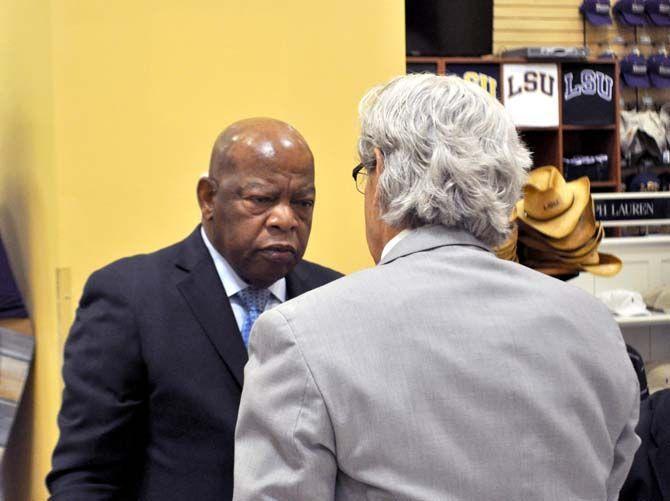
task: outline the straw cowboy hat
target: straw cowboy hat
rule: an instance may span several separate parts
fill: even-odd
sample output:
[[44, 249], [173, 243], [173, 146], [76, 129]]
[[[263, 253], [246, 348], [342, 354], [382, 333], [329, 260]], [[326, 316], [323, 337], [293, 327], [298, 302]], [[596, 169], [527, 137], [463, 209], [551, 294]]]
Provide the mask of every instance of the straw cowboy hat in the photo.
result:
[[560, 239], [570, 234], [576, 227], [583, 212], [590, 200], [590, 182], [588, 177], [583, 177], [571, 182], [566, 182], [557, 168], [553, 166], [544, 166], [531, 171], [524, 187], [524, 198], [516, 204], [517, 217], [525, 224], [538, 232], [551, 238]]
[[588, 243], [593, 240], [601, 229], [601, 225], [595, 221], [595, 210], [593, 202], [589, 196], [589, 201], [581, 214], [573, 231], [564, 237], [559, 239], [549, 237], [535, 230], [530, 226], [524, 224], [522, 233], [524, 237], [542, 241], [552, 248], [564, 252], [572, 252], [582, 248]]
[[510, 223], [510, 232], [508, 238], [501, 244], [493, 249], [496, 256], [502, 259], [516, 262], [518, 263], [519, 261], [517, 253], [517, 245], [519, 233], [519, 229], [517, 221], [516, 207], [512, 207], [512, 212], [509, 219]]
[[528, 259], [532, 261], [547, 261], [578, 265], [582, 264], [587, 265], [595, 265], [599, 264], [598, 250], [593, 250], [585, 255], [581, 256], [564, 256], [555, 254], [550, 252], [542, 251], [530, 248], [527, 248], [525, 254]]
[[595, 233], [586, 241], [579, 246], [572, 250], [560, 250], [555, 248], [548, 238], [542, 239], [528, 233], [524, 233], [519, 236], [519, 240], [528, 247], [535, 250], [550, 253], [554, 255], [566, 257], [575, 257], [584, 256], [595, 250], [601, 242], [604, 235], [604, 229], [599, 223], [595, 229]]
[[499, 246], [493, 249], [495, 253], [499, 258], [512, 261], [518, 262], [517, 251], [518, 229], [516, 222], [512, 222], [511, 226], [511, 230], [509, 235], [506, 241]]
[[556, 261], [548, 261], [544, 260], [538, 261], [527, 259], [522, 260], [522, 264], [539, 271], [553, 275], [570, 274], [584, 271], [598, 276], [609, 277], [616, 275], [621, 271], [622, 265], [622, 261], [616, 256], [604, 253], [598, 253], [598, 264], [591, 265], [587, 264], [573, 264]]

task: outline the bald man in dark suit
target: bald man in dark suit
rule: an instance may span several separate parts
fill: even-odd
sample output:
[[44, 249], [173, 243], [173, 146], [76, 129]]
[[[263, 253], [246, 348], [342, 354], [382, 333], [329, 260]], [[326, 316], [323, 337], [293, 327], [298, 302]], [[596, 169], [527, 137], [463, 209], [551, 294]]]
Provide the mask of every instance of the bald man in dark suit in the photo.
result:
[[201, 178], [197, 187], [202, 223], [183, 241], [154, 253], [122, 259], [97, 271], [88, 279], [65, 350], [63, 403], [58, 420], [61, 432], [47, 483], [54, 501], [87, 501], [121, 499], [164, 500], [224, 500], [232, 498], [234, 433], [247, 358], [246, 342], [255, 318], [263, 311], [339, 277], [337, 272], [302, 260], [310, 232], [315, 197], [313, 156], [306, 142], [292, 126], [274, 119], [250, 119], [233, 124], [216, 139], [208, 176]]

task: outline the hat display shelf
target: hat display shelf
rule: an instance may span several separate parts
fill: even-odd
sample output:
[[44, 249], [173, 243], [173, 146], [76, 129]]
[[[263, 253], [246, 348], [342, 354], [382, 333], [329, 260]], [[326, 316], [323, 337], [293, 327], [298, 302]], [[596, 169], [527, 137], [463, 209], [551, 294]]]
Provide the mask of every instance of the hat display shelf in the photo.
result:
[[[644, 296], [663, 287], [670, 287], [670, 235], [654, 234], [649, 236], [608, 238], [604, 238], [598, 250], [619, 257], [623, 263], [622, 271], [614, 277], [607, 278], [583, 273], [569, 282], [595, 295], [617, 289], [639, 292]], [[629, 225], [647, 225], [651, 227], [670, 224], [670, 192], [648, 193], [602, 193], [593, 195], [597, 215], [602, 225], [609, 227], [625, 227]], [[631, 316], [614, 316], [627, 343], [639, 350], [649, 367], [659, 363], [670, 364], [670, 310], [663, 304], [651, 304], [646, 300], [649, 311], [649, 315]]]
[[[645, 9], [650, 10], [643, 15], [636, 15], [634, 19], [630, 19], [630, 12], [627, 18], [623, 15], [617, 13], [618, 1], [612, 1], [612, 23], [603, 25], [595, 24], [585, 16], [582, 18], [583, 26], [583, 43], [594, 56], [608, 56], [622, 60], [628, 55], [635, 53], [646, 58], [657, 54], [665, 49], [669, 42], [670, 28], [670, 15], [660, 13], [659, 9], [667, 8], [667, 2], [643, 2]], [[639, 106], [643, 95], [651, 95], [654, 102], [659, 103], [670, 101], [670, 93], [667, 87], [650, 82], [649, 86], [625, 85], [621, 87], [621, 94], [627, 103], [633, 103]]]
[[[540, 107], [534, 106], [532, 100], [526, 106], [527, 112], [516, 110], [515, 120], [520, 135], [533, 154], [533, 168], [551, 164], [564, 173], [563, 159], [572, 155], [590, 155], [607, 154], [609, 163], [607, 177], [600, 180], [592, 180], [591, 189], [595, 192], [615, 192], [621, 190], [621, 170], [619, 148], [619, 124], [617, 118], [619, 114], [619, 69], [617, 60], [604, 60], [589, 58], [583, 61], [545, 60], [486, 56], [478, 58], [431, 57], [407, 57], [407, 73], [430, 72], [440, 75], [455, 74], [478, 84], [496, 96], [506, 107], [511, 103], [510, 94], [521, 92], [522, 81], [511, 85], [505, 80], [506, 68], [513, 67], [517, 70], [527, 68], [530, 74], [528, 88], [539, 87], [542, 76], [537, 74], [545, 66], [556, 66], [556, 77], [554, 83], [555, 109], [548, 109], [546, 104]], [[587, 124], [566, 123], [564, 117], [564, 75], [577, 65], [581, 65], [594, 71], [613, 75], [611, 90], [611, 110], [605, 119], [600, 115], [591, 117]], [[581, 82], [571, 81], [572, 89], [579, 89]], [[551, 113], [555, 115], [555, 120], [542, 121]]]
[[[552, 91], [555, 104], [551, 105], [548, 101], [536, 106], [532, 96], [528, 96], [526, 104], [515, 105], [513, 116], [520, 135], [533, 154], [533, 168], [552, 165], [564, 172], [563, 159], [572, 155], [595, 155], [606, 154], [608, 158], [607, 177], [591, 181], [592, 192], [617, 192], [622, 189], [620, 163], [619, 122], [619, 68], [617, 59], [604, 60], [589, 57], [583, 60], [545, 59], [534, 59], [488, 56], [476, 58], [423, 57], [407, 57], [407, 73], [430, 72], [443, 75], [456, 74], [481, 86], [499, 99], [510, 110], [514, 100], [523, 101], [518, 95], [529, 90]], [[590, 76], [597, 75], [598, 88], [608, 92], [607, 105], [612, 107], [603, 114], [600, 110], [591, 117], [587, 112], [580, 117], [582, 123], [570, 122], [570, 117], [565, 116], [565, 78], [568, 73], [571, 90], [578, 94], [584, 82], [579, 81], [581, 68], [591, 70]], [[555, 67], [555, 76], [542, 77], [543, 68]], [[523, 68], [527, 69], [526, 82], [523, 77]], [[553, 89], [549, 89], [549, 81], [553, 78]], [[515, 72], [522, 72], [508, 74], [509, 67]]]
[[[520, 92], [524, 92], [524, 81], [509, 84], [509, 77], [504, 81], [507, 68], [512, 68], [516, 71], [527, 68], [529, 73], [525, 88], [534, 89], [546, 84], [544, 90], [549, 90], [549, 79], [542, 81], [542, 68], [555, 66], [556, 72], [553, 91], [555, 95], [555, 109], [548, 108], [546, 104], [540, 107], [534, 106], [531, 98], [528, 105], [520, 104], [521, 111], [515, 110], [515, 122], [520, 135], [533, 154], [533, 168], [553, 164], [560, 172], [564, 171], [563, 159], [573, 154], [590, 155], [607, 154], [609, 161], [607, 178], [600, 180], [592, 180], [591, 189], [595, 192], [615, 192], [621, 190], [621, 169], [619, 149], [619, 124], [617, 118], [619, 114], [619, 68], [617, 60], [602, 60], [592, 57], [582, 61], [528, 59], [488, 56], [474, 58], [454, 57], [411, 57], [407, 58], [407, 73], [431, 72], [440, 75], [455, 74], [480, 85], [509, 107], [511, 103], [510, 94], [514, 97]], [[564, 123], [564, 75], [577, 64], [613, 75], [611, 102], [612, 109], [605, 121], [601, 116], [594, 116], [589, 124]], [[572, 81], [573, 88], [579, 88], [580, 82]], [[543, 124], [543, 118], [552, 117]]]
[[[665, 1], [644, 2], [645, 15], [637, 19], [628, 19], [613, 8], [620, 3], [612, 0], [611, 24], [599, 24], [586, 16], [583, 17], [583, 42], [593, 55], [607, 57], [620, 61], [620, 70], [619, 109], [644, 113], [658, 111], [670, 102], [670, 59], [668, 55], [670, 48], [670, 16], [668, 12], [670, 2]], [[670, 176], [670, 151], [665, 147], [658, 146], [660, 152], [653, 151], [648, 155], [639, 152], [631, 153], [627, 147], [621, 150], [625, 152], [620, 160], [620, 168], [623, 191], [636, 191], [629, 183], [644, 171], [649, 171], [658, 176]], [[638, 55], [643, 56], [648, 73], [642, 78], [626, 72], [625, 61]], [[623, 234], [632, 235], [637, 234], [638, 228], [624, 228]], [[650, 168], [641, 164], [652, 157], [654, 165]], [[663, 232], [668, 230], [660, 228], [653, 231]], [[620, 6], [630, 7], [625, 1]], [[652, 134], [652, 138], [656, 141], [656, 136]], [[622, 134], [627, 133], [624, 127]]]

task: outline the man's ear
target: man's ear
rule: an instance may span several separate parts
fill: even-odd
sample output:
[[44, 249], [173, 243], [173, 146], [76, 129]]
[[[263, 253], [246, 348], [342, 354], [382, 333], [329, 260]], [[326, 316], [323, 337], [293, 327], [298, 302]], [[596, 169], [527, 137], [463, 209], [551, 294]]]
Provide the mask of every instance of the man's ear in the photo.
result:
[[379, 192], [377, 188], [378, 186], [379, 178], [382, 173], [384, 169], [384, 156], [379, 148], [374, 148], [375, 162], [375, 166], [373, 170], [369, 173], [369, 179], [373, 181], [372, 186], [374, 186], [374, 192], [373, 196], [374, 204], [377, 205], [379, 204], [378, 196]]
[[213, 219], [214, 211], [214, 197], [217, 191], [217, 182], [208, 176], [202, 176], [199, 180], [197, 186], [197, 193], [198, 203], [200, 207], [203, 221], [207, 221]]
[[375, 169], [377, 172], [377, 176], [378, 176], [383, 172], [384, 166], [384, 157], [380, 149], [376, 147], [374, 148], [375, 162]]

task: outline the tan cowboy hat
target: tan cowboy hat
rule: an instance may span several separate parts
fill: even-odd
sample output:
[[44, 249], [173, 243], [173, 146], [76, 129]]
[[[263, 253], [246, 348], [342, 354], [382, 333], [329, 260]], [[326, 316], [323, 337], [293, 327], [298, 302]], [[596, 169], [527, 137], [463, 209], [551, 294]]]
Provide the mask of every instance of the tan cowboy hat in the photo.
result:
[[596, 265], [600, 262], [597, 250], [593, 250], [587, 254], [582, 256], [573, 256], [571, 257], [561, 256], [554, 253], [536, 250], [529, 247], [526, 251], [526, 256], [533, 261], [546, 262], [544, 261], [553, 262], [557, 262], [567, 264], [573, 264], [578, 266], [585, 265]]
[[580, 217], [590, 200], [590, 182], [588, 177], [583, 177], [571, 182], [567, 183], [557, 168], [553, 166], [544, 166], [531, 171], [524, 187], [524, 198], [516, 204], [518, 218], [530, 227], [546, 236], [557, 239], [561, 239], [569, 235], [576, 227]]
[[518, 227], [516, 222], [511, 222], [511, 230], [509, 235], [507, 239], [499, 246], [494, 248], [494, 252], [499, 258], [512, 261], [518, 262], [517, 252]]
[[507, 260], [513, 260], [516, 256], [516, 248], [512, 248], [512, 249], [501, 251], [495, 251], [495, 253], [499, 258]]
[[623, 265], [621, 259], [616, 256], [604, 253], [599, 253], [599, 263], [596, 265], [581, 265], [582, 270], [595, 275], [609, 277], [618, 274], [621, 270]]
[[504, 242], [495, 248], [497, 250], [503, 250], [512, 248], [516, 247], [518, 236], [518, 226], [513, 222], [508, 238]]
[[556, 262], [532, 261], [524, 259], [520, 261], [523, 265], [543, 273], [553, 276], [560, 275], [577, 274], [581, 271], [577, 266]]
[[613, 276], [620, 272], [622, 265], [621, 261], [618, 257], [604, 253], [597, 253], [598, 260], [597, 264], [586, 264], [568, 263], [546, 258], [542, 256], [533, 255], [532, 257], [527, 255], [528, 249], [524, 251], [528, 259], [522, 259], [521, 262], [526, 266], [551, 275], [574, 273], [585, 271], [595, 275], [608, 277]]
[[518, 216], [516, 207], [515, 205], [512, 209], [509, 220], [511, 224], [512, 223], [515, 222], [518, 218]]
[[573, 257], [584, 256], [595, 250], [602, 240], [604, 233], [604, 229], [599, 222], [595, 228], [595, 234], [580, 247], [573, 250], [559, 250], [553, 247], [547, 238], [542, 239], [538, 238], [533, 234], [523, 233], [519, 235], [519, 240], [529, 248], [565, 257]]
[[522, 234], [535, 239], [544, 241], [549, 246], [558, 250], [567, 252], [576, 250], [581, 248], [593, 239], [599, 230], [595, 217], [595, 210], [593, 201], [589, 199], [589, 202], [580, 216], [573, 231], [563, 238], [557, 239], [548, 237], [529, 226], [522, 223]]

